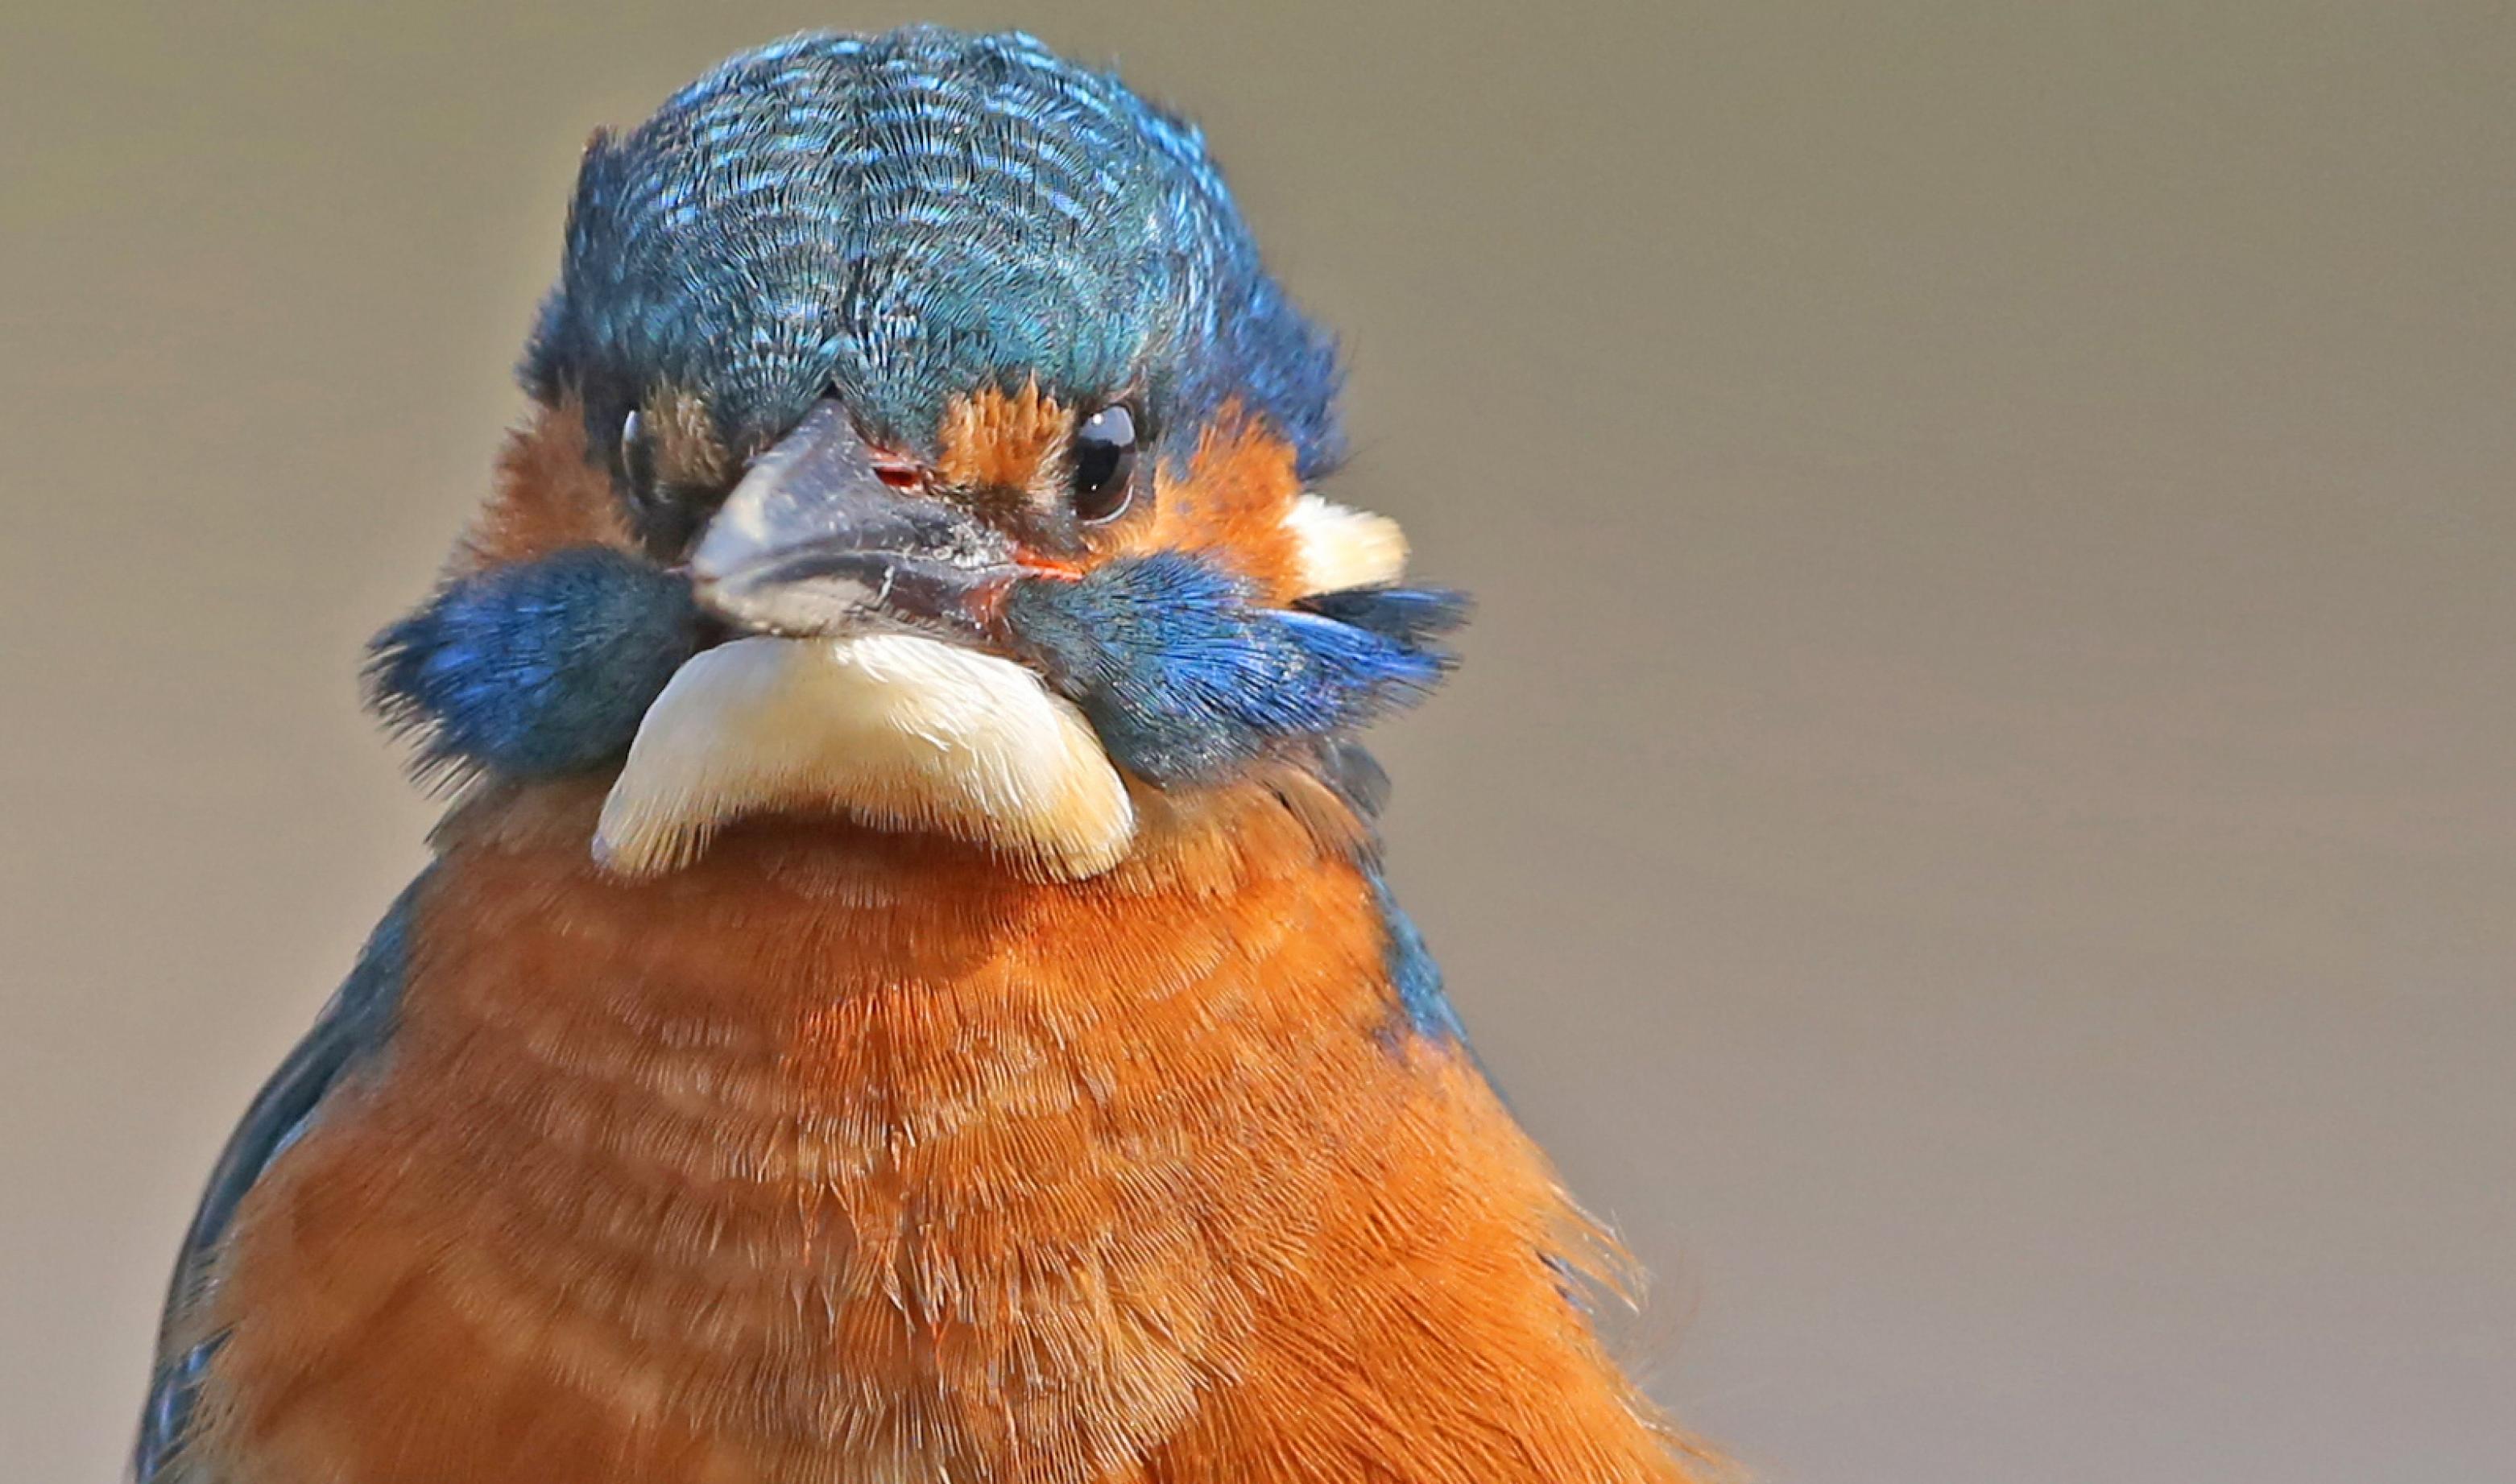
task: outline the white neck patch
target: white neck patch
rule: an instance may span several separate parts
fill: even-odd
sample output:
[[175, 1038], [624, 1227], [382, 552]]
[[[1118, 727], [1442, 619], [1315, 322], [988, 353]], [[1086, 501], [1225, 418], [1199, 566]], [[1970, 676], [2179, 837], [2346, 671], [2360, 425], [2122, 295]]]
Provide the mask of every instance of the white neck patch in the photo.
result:
[[621, 874], [649, 877], [694, 860], [716, 829], [741, 816], [803, 808], [830, 808], [876, 829], [926, 830], [987, 846], [1053, 878], [1097, 875], [1121, 859], [1135, 831], [1135, 816], [1124, 785], [1083, 716], [1020, 664], [931, 639], [882, 632], [837, 639], [744, 638], [705, 650], [683, 666], [649, 711], [602, 811], [593, 845], [598, 859]]
[[1298, 586], [1304, 595], [1396, 582], [1403, 574], [1407, 555], [1407, 543], [1396, 520], [1330, 502], [1315, 492], [1304, 492], [1296, 500], [1283, 521], [1295, 536]]

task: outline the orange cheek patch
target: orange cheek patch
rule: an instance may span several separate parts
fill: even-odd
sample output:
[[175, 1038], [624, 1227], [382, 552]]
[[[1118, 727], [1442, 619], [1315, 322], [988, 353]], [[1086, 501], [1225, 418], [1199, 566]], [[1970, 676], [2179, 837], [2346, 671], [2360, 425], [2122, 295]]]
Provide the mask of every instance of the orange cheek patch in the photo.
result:
[[1191, 551], [1210, 555], [1256, 586], [1263, 599], [1281, 602], [1299, 595], [1297, 545], [1285, 519], [1301, 490], [1293, 448], [1257, 419], [1227, 406], [1203, 433], [1183, 479], [1172, 481], [1163, 471], [1156, 487], [1157, 515], [1144, 534], [1144, 548]]
[[638, 547], [621, 514], [608, 473], [590, 461], [582, 405], [571, 395], [554, 406], [538, 408], [531, 421], [512, 433], [498, 462], [495, 491], [462, 536], [450, 564], [457, 575], [531, 560], [569, 546], [600, 545], [634, 554]]
[[1062, 446], [1071, 424], [1071, 412], [1041, 392], [1034, 381], [1011, 395], [991, 387], [953, 401], [942, 424], [937, 473], [944, 483], [965, 488], [1031, 489], [1042, 468]]

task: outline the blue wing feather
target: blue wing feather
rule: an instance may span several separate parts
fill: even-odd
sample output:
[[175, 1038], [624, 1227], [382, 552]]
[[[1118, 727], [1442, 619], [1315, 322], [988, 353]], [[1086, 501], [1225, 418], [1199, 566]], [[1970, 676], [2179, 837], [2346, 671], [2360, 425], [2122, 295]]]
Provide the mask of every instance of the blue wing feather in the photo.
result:
[[156, 1361], [132, 1462], [132, 1478], [139, 1484], [170, 1478], [189, 1435], [199, 1385], [219, 1340], [196, 1334], [197, 1318], [211, 1287], [214, 1260], [241, 1201], [267, 1169], [307, 1128], [345, 1074], [376, 1051], [389, 1035], [404, 976], [411, 915], [429, 876], [425, 872], [402, 892], [370, 936], [352, 971], [312, 1027], [256, 1095], [219, 1159], [182, 1244], [161, 1326]]

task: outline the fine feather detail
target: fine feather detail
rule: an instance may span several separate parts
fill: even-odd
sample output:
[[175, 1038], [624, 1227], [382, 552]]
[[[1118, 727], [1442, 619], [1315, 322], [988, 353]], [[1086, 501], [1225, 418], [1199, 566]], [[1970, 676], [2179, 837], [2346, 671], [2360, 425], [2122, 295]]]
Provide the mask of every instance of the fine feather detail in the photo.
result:
[[482, 772], [512, 777], [557, 776], [600, 766], [625, 751], [646, 710], [698, 644], [698, 618], [686, 581], [607, 547], [578, 544], [535, 558], [456, 576], [418, 609], [386, 629], [371, 642], [365, 675], [369, 703], [391, 729], [414, 743], [413, 773], [427, 784], [451, 788]]
[[926, 829], [996, 849], [1017, 865], [1056, 880], [1104, 872], [1124, 854], [1136, 824], [1126, 789], [1082, 715], [1019, 664], [906, 634], [870, 634], [833, 639], [743, 639], [704, 651], [683, 666], [649, 711], [603, 808], [594, 843], [597, 857], [617, 874], [646, 877], [686, 865], [723, 824], [748, 814], [823, 806], [882, 829]]
[[[202, 1479], [299, 1479], [307, 1458], [329, 1479], [690, 1484], [696, 1456], [730, 1478], [1075, 1484], [1126, 1479], [1485, 1484], [1674, 1484], [1690, 1479], [1567, 1294], [1600, 1256], [1578, 1215], [1457, 1044], [1411, 1029], [1385, 966], [1387, 921], [1370, 881], [1256, 783], [1144, 802], [1141, 839], [1120, 867], [1084, 885], [1024, 881], [966, 851], [878, 836], [831, 842], [810, 830], [729, 831], [685, 877], [624, 883], [586, 860], [581, 831], [477, 824], [450, 842], [414, 930], [389, 1057], [265, 1177], [223, 1253]], [[573, 780], [519, 785], [514, 804], [582, 797]]]
[[1456, 607], [1438, 595], [1390, 590], [1345, 590], [1334, 597], [1360, 623], [1308, 610], [1272, 608], [1252, 602], [1247, 586], [1214, 563], [1183, 553], [1156, 553], [1107, 562], [1074, 582], [1018, 584], [1005, 602], [1005, 621], [1060, 694], [1071, 698], [1089, 720], [1109, 756], [1136, 776], [1162, 785], [1217, 782], [1263, 757], [1317, 737], [1354, 729], [1423, 697], [1451, 668], [1447, 652], [1422, 641], [1439, 629], [1413, 620], [1421, 598], [1437, 610]]

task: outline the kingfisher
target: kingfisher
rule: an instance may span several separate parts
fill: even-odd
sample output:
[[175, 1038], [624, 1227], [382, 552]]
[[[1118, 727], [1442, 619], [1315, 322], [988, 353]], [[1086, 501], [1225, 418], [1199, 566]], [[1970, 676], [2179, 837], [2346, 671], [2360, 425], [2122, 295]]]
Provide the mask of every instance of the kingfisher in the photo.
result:
[[133, 1466], [140, 1484], [1670, 1484], [1719, 1466], [1650, 1406], [1602, 1343], [1593, 1313], [1620, 1264], [1490, 1086], [1381, 866], [1374, 820], [1386, 784], [1356, 734], [1442, 680], [1464, 599], [1406, 580], [1400, 528], [1319, 492], [1340, 461], [1336, 348], [1269, 275], [1196, 128], [1027, 38], [918, 27], [881, 35], [805, 34], [736, 57], [583, 155], [561, 264], [521, 363], [528, 408], [433, 594], [373, 643], [370, 699], [450, 801], [426, 868], [391, 907], [333, 1000], [255, 1099], [218, 1163], [179, 1257]]

